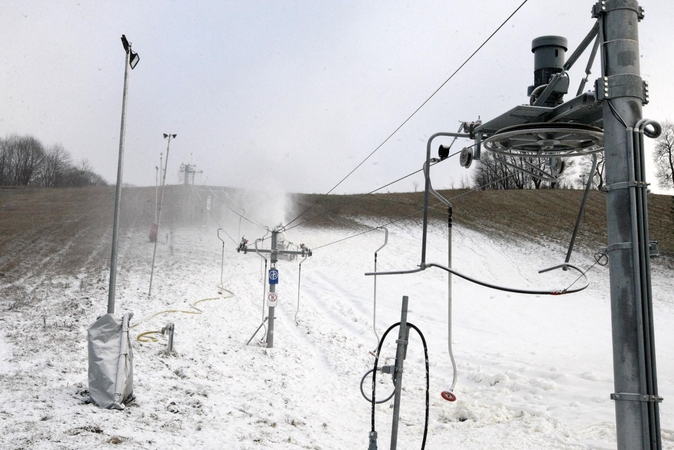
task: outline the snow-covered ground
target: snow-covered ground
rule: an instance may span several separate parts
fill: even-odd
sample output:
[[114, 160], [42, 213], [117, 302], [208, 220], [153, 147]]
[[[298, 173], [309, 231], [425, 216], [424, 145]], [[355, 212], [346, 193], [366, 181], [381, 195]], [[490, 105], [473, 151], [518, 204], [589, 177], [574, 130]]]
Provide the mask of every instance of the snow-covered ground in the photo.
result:
[[[210, 449], [367, 449], [371, 406], [360, 394], [361, 377], [372, 367], [377, 340], [373, 330], [374, 279], [363, 274], [374, 269], [374, 251], [384, 243], [384, 233], [380, 230], [325, 246], [353, 234], [355, 230], [296, 227], [288, 232], [288, 240], [318, 249], [302, 264], [298, 306], [298, 261], [279, 261], [279, 304], [276, 310], [274, 348], [268, 350], [260, 341], [264, 328], [246, 345], [265, 315], [263, 260], [254, 253], [236, 253], [234, 241], [226, 238], [220, 288], [222, 244], [214, 227], [175, 229], [158, 246], [152, 293], [148, 298], [152, 246], [144, 229], [121, 236], [117, 297], [117, 313], [133, 312], [135, 402], [122, 411], [105, 410], [88, 403], [86, 330], [107, 308], [107, 268], [90, 266], [74, 277], [46, 273], [40, 287], [20, 286], [12, 292], [41, 299], [37, 304], [8, 300], [0, 318], [0, 449], [18, 449], [161, 448]], [[378, 276], [376, 329], [379, 335], [399, 319], [402, 296], [409, 296], [409, 320], [421, 330], [428, 344], [430, 367], [430, 420], [426, 449], [616, 449], [614, 418], [610, 314], [607, 267], [596, 265], [588, 272], [592, 285], [579, 294], [557, 296], [523, 295], [488, 289], [455, 277], [453, 283], [453, 347], [459, 371], [455, 403], [446, 402], [439, 394], [451, 386], [452, 375], [447, 343], [447, 273], [434, 268], [414, 275]], [[540, 276], [538, 270], [563, 262], [565, 248], [494, 239], [456, 225], [453, 238], [453, 266], [462, 273], [496, 284], [520, 288], [565, 289], [578, 277], [574, 272], [555, 271]], [[656, 266], [653, 275], [658, 366], [664, 448], [674, 449], [674, 276]], [[405, 366], [398, 449], [421, 448], [424, 419], [425, 371], [422, 341], [412, 332]], [[389, 243], [378, 254], [378, 271], [415, 269], [420, 259], [420, 228], [417, 222], [390, 226]], [[444, 226], [431, 229], [427, 261], [446, 264], [447, 242]], [[375, 408], [379, 448], [389, 448], [392, 411], [390, 402]], [[158, 334], [158, 342], [137, 342], [138, 334], [160, 329], [168, 323], [175, 323], [174, 354], [167, 354], [167, 338]], [[379, 363], [392, 363], [397, 330], [386, 339]], [[390, 377], [379, 374], [378, 399], [392, 391]], [[588, 256], [574, 255], [573, 262], [587, 269], [595, 262]], [[248, 230], [250, 240], [264, 232]], [[369, 395], [369, 377], [364, 386]]]

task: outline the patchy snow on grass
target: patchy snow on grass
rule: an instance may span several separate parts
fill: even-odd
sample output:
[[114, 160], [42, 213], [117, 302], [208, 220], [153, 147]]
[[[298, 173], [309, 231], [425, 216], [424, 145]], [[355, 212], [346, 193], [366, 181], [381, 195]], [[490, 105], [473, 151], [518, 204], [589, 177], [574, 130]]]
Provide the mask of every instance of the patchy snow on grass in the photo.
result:
[[[148, 296], [152, 250], [146, 230], [126, 233], [120, 242], [116, 313], [133, 312], [134, 390], [137, 399], [121, 411], [103, 410], [88, 402], [86, 328], [107, 310], [108, 279], [105, 267], [84, 267], [76, 277], [45, 273], [40, 285], [13, 284], [0, 317], [0, 447], [4, 449], [84, 449], [115, 444], [121, 448], [282, 449], [334, 449], [367, 448], [371, 405], [360, 395], [361, 378], [373, 365], [378, 335], [400, 320], [401, 296], [409, 296], [408, 320], [422, 330], [428, 345], [430, 368], [430, 418], [426, 448], [497, 449], [616, 449], [614, 418], [610, 311], [608, 269], [578, 255], [571, 261], [589, 271], [590, 287], [573, 295], [524, 295], [489, 289], [454, 276], [452, 283], [452, 320], [453, 348], [458, 366], [457, 402], [446, 402], [439, 394], [452, 385], [452, 367], [448, 352], [448, 278], [446, 272], [432, 268], [416, 274], [377, 276], [376, 323], [373, 309], [375, 278], [364, 274], [374, 269], [374, 252], [385, 242], [381, 229], [346, 240], [355, 230], [294, 227], [287, 238], [316, 249], [307, 260], [280, 261], [273, 349], [262, 342], [266, 326], [255, 332], [267, 315], [264, 260], [254, 252], [236, 253], [234, 241], [227, 241], [224, 250], [214, 228], [173, 229], [158, 245], [152, 290]], [[574, 271], [537, 272], [564, 261], [565, 248], [492, 238], [463, 227], [454, 227], [452, 242], [453, 267], [465, 274], [492, 284], [525, 289], [560, 290], [582, 282]], [[674, 380], [674, 305], [671, 299], [674, 279], [668, 271], [655, 267], [653, 274], [657, 349], [664, 448], [674, 449]], [[404, 372], [398, 448], [420, 448], [424, 424], [425, 367], [421, 340], [412, 332]], [[415, 222], [389, 226], [389, 243], [378, 252], [378, 271], [415, 270], [420, 261], [420, 227]], [[426, 261], [447, 265], [447, 229], [437, 225], [430, 230]], [[393, 401], [375, 407], [379, 448], [389, 448]], [[397, 330], [390, 333], [381, 351], [380, 365], [393, 363]], [[387, 397], [393, 388], [389, 375], [378, 374], [377, 399]], [[175, 325], [174, 352], [167, 352], [167, 337], [157, 332], [170, 323]], [[364, 380], [364, 391], [370, 394], [371, 378]]]

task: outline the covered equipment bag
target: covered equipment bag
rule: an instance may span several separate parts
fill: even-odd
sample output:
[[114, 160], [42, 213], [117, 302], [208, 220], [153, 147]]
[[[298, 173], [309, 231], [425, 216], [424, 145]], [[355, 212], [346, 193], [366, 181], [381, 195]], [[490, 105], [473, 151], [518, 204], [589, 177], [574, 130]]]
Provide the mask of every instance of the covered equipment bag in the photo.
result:
[[88, 372], [89, 392], [92, 402], [100, 407], [110, 409], [124, 409], [124, 404], [133, 400], [133, 357], [129, 333], [129, 323], [133, 313], [127, 313], [119, 319], [109, 313], [100, 317], [88, 328], [88, 351], [89, 361]]

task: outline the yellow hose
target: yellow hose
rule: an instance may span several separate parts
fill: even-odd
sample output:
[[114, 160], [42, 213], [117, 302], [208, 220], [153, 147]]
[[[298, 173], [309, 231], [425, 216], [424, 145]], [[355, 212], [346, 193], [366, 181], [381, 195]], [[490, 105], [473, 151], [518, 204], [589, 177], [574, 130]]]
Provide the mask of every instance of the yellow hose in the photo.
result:
[[[149, 320], [159, 315], [169, 313], [179, 313], [199, 315], [203, 313], [203, 311], [195, 306], [198, 304], [207, 301], [222, 300], [234, 297], [234, 293], [217, 285], [220, 291], [228, 293], [229, 295], [223, 295], [216, 297], [205, 298], [197, 301], [189, 305], [194, 310], [189, 310], [173, 309], [160, 311], [147, 318], [146, 318], [131, 326], [128, 328], [133, 328], [141, 323]], [[158, 342], [158, 338], [150, 335], [163, 333], [161, 330], [154, 330], [141, 333], [137, 336], [137, 340], [144, 343], [151, 342]]]

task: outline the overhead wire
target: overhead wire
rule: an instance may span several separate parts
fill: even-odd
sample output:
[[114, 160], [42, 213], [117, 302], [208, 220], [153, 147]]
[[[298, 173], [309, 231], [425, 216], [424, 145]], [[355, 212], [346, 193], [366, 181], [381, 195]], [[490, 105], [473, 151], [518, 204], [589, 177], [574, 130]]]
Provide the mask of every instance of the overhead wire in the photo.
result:
[[[351, 239], [377, 230], [383, 227], [394, 225], [401, 221], [420, 213], [423, 212], [423, 207], [407, 215], [390, 221], [367, 230], [320, 246], [312, 247], [314, 251], [319, 249]], [[470, 194], [483, 189], [492, 184], [495, 184], [515, 175], [516, 174], [511, 174], [499, 179], [493, 180], [488, 183], [482, 185], [455, 196], [448, 199], [449, 201], [454, 200], [468, 194]], [[441, 201], [431, 205], [431, 208], [444, 205]]]
[[[327, 211], [312, 217], [291, 227], [286, 227], [286, 230], [290, 230], [294, 228], [315, 220], [357, 201], [367, 196], [375, 193], [383, 189], [401, 181], [424, 170], [421, 168], [384, 185], [377, 188], [369, 192], [348, 200]], [[461, 153], [461, 150], [450, 155], [445, 159], [448, 159]], [[474, 144], [469, 147], [476, 146]]]
[[321, 196], [317, 201], [289, 222], [287, 225], [291, 224], [308, 212], [326, 196], [330, 194], [366, 162], [371, 157], [380, 149], [404, 126], [460, 71], [493, 37], [497, 32], [501, 30], [514, 15], [526, 4], [528, 0], [524, 0], [478, 47], [429, 97], [425, 100], [391, 133], [369, 154], [353, 169], [326, 193]]

